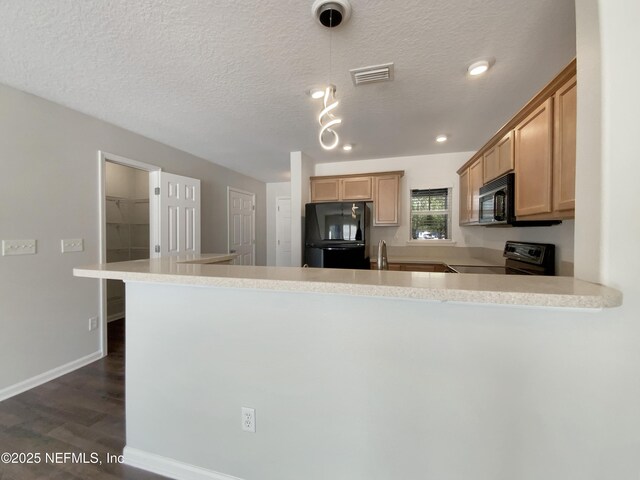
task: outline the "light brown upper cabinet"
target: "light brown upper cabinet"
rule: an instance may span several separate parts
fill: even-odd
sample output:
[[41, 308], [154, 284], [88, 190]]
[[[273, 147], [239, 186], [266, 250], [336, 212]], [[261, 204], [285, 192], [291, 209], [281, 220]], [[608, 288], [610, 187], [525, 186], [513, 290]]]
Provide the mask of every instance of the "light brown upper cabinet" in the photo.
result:
[[340, 199], [346, 201], [354, 200], [363, 201], [369, 201], [373, 199], [372, 190], [372, 176], [363, 176], [361, 177], [349, 177], [340, 179]]
[[537, 94], [518, 112], [471, 158], [456, 171], [460, 176], [460, 224], [474, 223], [476, 219], [477, 197], [473, 195], [477, 179], [472, 170], [480, 158], [484, 162], [482, 182], [486, 183], [511, 171], [515, 170], [515, 209], [517, 218], [525, 220], [555, 220], [573, 218], [575, 209], [576, 142], [576, 61], [575, 59]]
[[470, 212], [471, 200], [469, 184], [469, 170], [468, 168], [460, 174], [459, 181], [460, 188], [459, 205], [459, 224], [465, 224], [470, 222]]
[[547, 100], [516, 128], [516, 146], [515, 150], [516, 166], [516, 217], [528, 219], [561, 219], [574, 218], [575, 212], [576, 140], [577, 98], [577, 84], [575, 74], [556, 90], [551, 98]]
[[483, 158], [481, 157], [469, 167], [469, 194], [471, 201], [469, 222], [474, 223], [479, 221], [479, 191], [483, 184]]
[[515, 128], [515, 193], [516, 217], [552, 213], [552, 166], [553, 144], [553, 98], [549, 98], [538, 107]]
[[499, 161], [497, 144], [485, 152], [483, 156], [483, 167], [484, 171], [483, 178], [485, 182], [487, 182], [499, 176], [499, 168], [500, 170]]
[[392, 175], [374, 176], [374, 207], [373, 226], [390, 226], [399, 224], [399, 194], [400, 174], [390, 174]]
[[576, 77], [574, 76], [556, 92], [554, 99], [554, 110], [555, 116], [554, 129], [553, 190], [553, 210], [561, 217], [574, 217], [575, 201], [576, 134], [577, 102], [577, 86]]
[[479, 220], [479, 191], [483, 184], [483, 157], [479, 156], [464, 172], [460, 173], [459, 181], [460, 189], [460, 213], [459, 224], [477, 223]]
[[339, 201], [340, 197], [340, 183], [339, 178], [331, 177], [327, 178], [312, 178], [310, 182], [311, 198], [311, 202], [335, 201]]
[[486, 183], [499, 177], [513, 170], [514, 168], [514, 132], [510, 131], [494, 146], [484, 154], [483, 159], [484, 176], [483, 181]]
[[392, 171], [350, 175], [310, 177], [311, 202], [342, 201], [373, 201], [373, 226], [390, 226], [399, 224], [399, 202], [400, 178], [404, 175], [404, 171]]

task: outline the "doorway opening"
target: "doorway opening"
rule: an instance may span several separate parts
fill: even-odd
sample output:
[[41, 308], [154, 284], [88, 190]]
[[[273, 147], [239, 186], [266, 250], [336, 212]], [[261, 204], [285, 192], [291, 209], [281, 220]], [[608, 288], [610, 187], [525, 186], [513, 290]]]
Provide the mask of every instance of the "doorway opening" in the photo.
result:
[[[143, 170], [107, 161], [105, 165], [106, 173], [105, 183], [106, 245], [106, 263], [117, 262], [150, 258], [150, 223], [148, 182], [149, 184], [149, 173]], [[125, 315], [125, 291], [124, 282], [117, 280], [107, 280], [106, 290], [107, 302], [107, 322], [123, 319]]]
[[[158, 167], [104, 152], [99, 152], [100, 238], [100, 263], [108, 263], [149, 258], [156, 255], [155, 250], [158, 236], [157, 201], [154, 194], [156, 179], [151, 173], [161, 171]], [[100, 321], [101, 347], [103, 356], [108, 354], [108, 344], [107, 323], [125, 318], [125, 287], [123, 281], [113, 280], [102, 280], [100, 286]]]

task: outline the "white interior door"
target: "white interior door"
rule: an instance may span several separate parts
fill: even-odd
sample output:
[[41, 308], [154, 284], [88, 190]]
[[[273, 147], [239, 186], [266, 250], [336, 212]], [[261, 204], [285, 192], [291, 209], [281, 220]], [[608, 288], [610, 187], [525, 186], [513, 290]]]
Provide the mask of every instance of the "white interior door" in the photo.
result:
[[200, 189], [200, 180], [163, 172], [154, 172], [159, 190], [155, 190], [159, 200], [159, 252], [161, 256], [172, 256], [184, 254], [201, 254], [200, 247], [201, 210]]
[[276, 266], [291, 266], [291, 199], [288, 197], [280, 197], [276, 199], [277, 210], [276, 211]]
[[235, 253], [239, 256], [234, 260], [234, 264], [239, 265], [255, 265], [255, 195], [250, 193], [228, 188], [228, 194], [229, 241], [229, 253]]

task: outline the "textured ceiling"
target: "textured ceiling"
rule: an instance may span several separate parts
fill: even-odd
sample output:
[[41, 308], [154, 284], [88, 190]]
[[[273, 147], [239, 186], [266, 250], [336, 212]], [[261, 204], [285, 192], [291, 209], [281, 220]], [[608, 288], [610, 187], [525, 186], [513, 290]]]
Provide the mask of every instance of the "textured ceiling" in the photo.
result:
[[[350, 21], [332, 32], [332, 82], [336, 85], [343, 125], [338, 130], [343, 141], [356, 144], [352, 153], [322, 151], [317, 141], [319, 104], [304, 94], [309, 86], [327, 81], [329, 74], [329, 33], [310, 15], [312, 0], [250, 1], [224, 0], [92, 0], [1, 0], [0, 5], [0, 82], [99, 118], [264, 181], [287, 180], [290, 151], [302, 150], [319, 162], [475, 150], [575, 56], [575, 0], [351, 0], [353, 11]], [[353, 87], [349, 69], [394, 61], [394, 82]], [[483, 78], [467, 78], [465, 69], [473, 60], [494, 57], [495, 65]], [[434, 137], [441, 132], [451, 136], [447, 144], [435, 144]]]

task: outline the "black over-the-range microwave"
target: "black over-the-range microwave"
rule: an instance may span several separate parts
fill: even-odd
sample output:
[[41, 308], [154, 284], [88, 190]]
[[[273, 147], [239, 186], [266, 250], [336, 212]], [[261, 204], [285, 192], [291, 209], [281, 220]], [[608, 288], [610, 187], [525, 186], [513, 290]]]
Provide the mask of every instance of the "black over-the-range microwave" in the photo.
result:
[[479, 189], [479, 223], [488, 226], [546, 226], [561, 223], [561, 220], [545, 220], [525, 221], [516, 219], [515, 210], [515, 173], [509, 173], [486, 184]]

